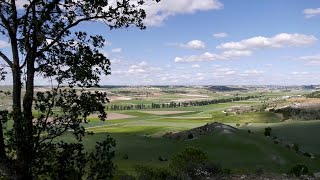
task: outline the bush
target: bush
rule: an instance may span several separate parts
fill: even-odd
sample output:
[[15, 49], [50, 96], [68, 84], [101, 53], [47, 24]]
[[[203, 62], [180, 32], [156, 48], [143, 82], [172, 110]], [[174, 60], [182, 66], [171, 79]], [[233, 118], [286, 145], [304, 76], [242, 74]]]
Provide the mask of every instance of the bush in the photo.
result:
[[170, 169], [177, 173], [184, 172], [186, 171], [188, 165], [193, 164], [204, 164], [208, 159], [208, 155], [199, 149], [194, 147], [187, 147], [181, 152], [175, 155], [172, 159], [169, 164]]
[[139, 165], [135, 167], [135, 170], [137, 174], [137, 179], [142, 180], [159, 180], [176, 179], [174, 177], [169, 170], [161, 168], [154, 168], [141, 165]]
[[297, 153], [300, 149], [300, 148], [299, 144], [295, 143], [294, 143], [292, 147]]
[[173, 172], [179, 179], [196, 179], [208, 177], [208, 178], [212, 177], [216, 177], [223, 174], [223, 169], [219, 166], [209, 161], [208, 158], [207, 154], [200, 150], [200, 149], [193, 147], [187, 147], [181, 152], [174, 156], [171, 160], [169, 164], [169, 167]]
[[265, 130], [264, 135], [267, 136], [271, 136], [271, 129], [272, 131], [271, 127], [269, 127], [265, 128]]
[[187, 137], [187, 139], [193, 139], [193, 137], [194, 137], [192, 133], [189, 133]]
[[166, 158], [161, 157], [163, 156], [159, 156], [158, 159], [160, 161], [168, 161], [168, 159]]
[[313, 157], [311, 153], [306, 152], [302, 154], [305, 156], [311, 158]]
[[115, 172], [113, 179], [116, 180], [135, 180], [135, 177], [131, 175], [130, 175], [124, 171], [117, 169]]
[[129, 159], [128, 154], [124, 154], [122, 158], [124, 159], [128, 159], [128, 157]]
[[290, 170], [288, 174], [291, 175], [298, 177], [302, 176], [300, 175], [305, 175], [309, 173], [309, 170], [307, 166], [300, 164], [296, 164], [298, 165], [293, 166]]
[[247, 131], [250, 135], [252, 133], [251, 130], [247, 130]]

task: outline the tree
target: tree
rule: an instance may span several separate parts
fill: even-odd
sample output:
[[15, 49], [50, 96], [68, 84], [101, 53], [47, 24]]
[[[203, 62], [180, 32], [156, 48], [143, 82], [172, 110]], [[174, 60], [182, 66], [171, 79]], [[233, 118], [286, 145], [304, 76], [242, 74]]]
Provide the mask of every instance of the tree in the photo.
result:
[[269, 127], [265, 128], [265, 130], [264, 135], [267, 136], [271, 136], [271, 132], [272, 128], [270, 127]]
[[[143, 20], [146, 16], [144, 9], [145, 4], [144, 0], [133, 1], [125, 0], [110, 1], [106, 0], [30, 0], [22, 7], [14, 0], [0, 0], [0, 34], [8, 40], [11, 50], [10, 54], [0, 50], [0, 58], [6, 63], [12, 74], [12, 112], [0, 111], [0, 172], [10, 179], [36, 179], [42, 176], [47, 176], [57, 179], [65, 179], [68, 174], [73, 177], [103, 178], [109, 177], [112, 164], [110, 158], [113, 154], [110, 150], [114, 145], [114, 141], [108, 137], [104, 142], [97, 144], [95, 154], [84, 153], [81, 141], [87, 131], [81, 126], [82, 122], [87, 122], [87, 117], [94, 112], [99, 112], [101, 121], [105, 119], [104, 105], [108, 100], [105, 93], [86, 91], [86, 87], [98, 86], [101, 74], [110, 75], [110, 61], [98, 49], [104, 46], [105, 39], [99, 35], [90, 35], [86, 32], [74, 28], [81, 23], [91, 21], [104, 23], [111, 29], [134, 26], [145, 30]], [[49, 80], [53, 81], [52, 91], [34, 93], [34, 81], [36, 75]], [[76, 138], [76, 143], [57, 142], [55, 139], [67, 132]], [[4, 79], [7, 73], [6, 69], [0, 69], [0, 79]], [[7, 121], [13, 121], [13, 128], [7, 128]], [[95, 161], [89, 160], [88, 156], [95, 157]], [[82, 173], [86, 170], [91, 170], [88, 174]], [[37, 111], [37, 117], [32, 111]], [[24, 87], [25, 93], [21, 94]], [[109, 167], [108, 171], [102, 170]], [[80, 90], [74, 90], [78, 86]], [[63, 89], [62, 86], [69, 86]]]

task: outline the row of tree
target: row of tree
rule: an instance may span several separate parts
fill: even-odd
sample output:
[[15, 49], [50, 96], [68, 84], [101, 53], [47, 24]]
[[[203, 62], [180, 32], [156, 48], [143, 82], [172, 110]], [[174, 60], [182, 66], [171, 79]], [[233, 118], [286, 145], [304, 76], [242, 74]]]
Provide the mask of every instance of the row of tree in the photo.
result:
[[235, 97], [231, 98], [215, 99], [211, 100], [195, 101], [176, 102], [164, 103], [157, 103], [147, 104], [125, 105], [116, 105], [106, 106], [107, 111], [110, 110], [110, 111], [119, 110], [135, 110], [150, 109], [169, 108], [185, 107], [196, 106], [203, 106], [213, 104], [224, 103], [236, 101], [247, 100], [249, 99], [261, 97], [262, 96], [247, 96], [243, 97]]

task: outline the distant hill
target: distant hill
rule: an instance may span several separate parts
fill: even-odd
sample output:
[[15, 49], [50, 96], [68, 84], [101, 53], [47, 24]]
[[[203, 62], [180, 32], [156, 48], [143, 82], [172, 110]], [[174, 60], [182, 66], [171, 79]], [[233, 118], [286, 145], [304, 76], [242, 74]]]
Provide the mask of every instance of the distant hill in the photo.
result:
[[304, 89], [309, 90], [317, 89], [316, 88], [314, 85], [306, 85], [301, 87]]
[[238, 87], [234, 87], [220, 86], [213, 86], [206, 88], [211, 91], [241, 91], [248, 90], [243, 88]]

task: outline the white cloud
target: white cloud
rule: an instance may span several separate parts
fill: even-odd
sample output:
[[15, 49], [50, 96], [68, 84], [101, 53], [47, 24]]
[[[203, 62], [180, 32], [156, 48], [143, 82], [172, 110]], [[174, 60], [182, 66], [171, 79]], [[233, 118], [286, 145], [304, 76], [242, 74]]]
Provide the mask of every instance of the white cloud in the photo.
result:
[[205, 43], [199, 40], [192, 40], [185, 44], [178, 44], [179, 47], [190, 49], [197, 49], [195, 50], [204, 49], [206, 47]]
[[198, 64], [194, 64], [190, 67], [195, 68], [200, 68], [200, 65]]
[[217, 33], [213, 34], [213, 37], [218, 38], [224, 38], [228, 36], [228, 34], [224, 32], [219, 32], [221, 33]]
[[264, 74], [264, 71], [258, 70], [254, 70], [256, 69], [252, 70], [248, 70], [244, 71], [245, 74], [254, 75], [260, 74]]
[[311, 73], [307, 72], [293, 72], [290, 74], [297, 75], [307, 75]]
[[162, 70], [161, 68], [149, 66], [147, 62], [143, 61], [142, 62], [135, 64], [130, 65], [126, 70], [122, 69], [123, 70], [116, 70], [112, 71], [112, 74], [115, 75], [129, 77], [133, 77], [137, 76], [140, 78], [145, 78], [152, 74], [150, 73], [158, 72]]
[[252, 52], [248, 50], [227, 50], [229, 51], [225, 51], [222, 53], [222, 57], [225, 59], [230, 59], [240, 57], [247, 56], [251, 56], [252, 54]]
[[267, 48], [279, 48], [295, 46], [302, 46], [314, 44], [316, 40], [317, 42], [317, 38], [311, 35], [298, 34], [294, 34], [282, 33], [270, 38], [260, 36], [247, 39], [237, 42], [232, 42], [224, 43], [216, 47], [219, 49], [240, 50], [251, 50]]
[[148, 26], [158, 26], [160, 25], [171, 16], [174, 16], [178, 14], [191, 14], [200, 11], [216, 10], [221, 9], [223, 8], [223, 4], [217, 0], [167, 0], [163, 0], [158, 3], [154, 3], [147, 5], [146, 5], [145, 9], [147, 16], [144, 22]]
[[227, 75], [231, 75], [236, 74], [236, 71], [228, 71], [223, 74]]
[[111, 46], [112, 44], [112, 42], [111, 41], [105, 40], [104, 45], [105, 46]]
[[183, 57], [176, 57], [174, 61], [177, 63], [186, 62], [196, 62], [207, 61], [211, 61], [221, 59], [221, 57], [219, 55], [210, 53], [211, 52], [206, 52], [204, 53], [199, 55], [195, 55]]
[[282, 33], [270, 38], [260, 36], [247, 39], [237, 42], [229, 42], [221, 44], [215, 48], [225, 50], [219, 54], [213, 54], [209, 52], [203, 53], [205, 54], [187, 56], [183, 57], [176, 57], [175, 60], [176, 63], [187, 62], [198, 62], [205, 61], [222, 60], [226, 60], [238, 58], [243, 57], [247, 57], [252, 55], [254, 50], [266, 48], [280, 48], [296, 46], [303, 46], [310, 45], [316, 42], [317, 38], [311, 35]]
[[111, 50], [111, 52], [116, 53], [121, 53], [122, 52], [122, 48], [115, 48]]
[[143, 61], [138, 64], [138, 65], [143, 67], [147, 66], [147, 62]]
[[5, 48], [10, 46], [8, 42], [1, 40], [0, 41], [0, 48]]
[[190, 62], [201, 62], [206, 61], [223, 60], [227, 60], [242, 57], [246, 56], [250, 56], [252, 53], [252, 52], [247, 50], [243, 51], [239, 50], [227, 50], [229, 51], [225, 51], [221, 54], [213, 54], [209, 52], [206, 52], [202, 54], [198, 55], [194, 55], [182, 57], [176, 57], [174, 61], [177, 63]]
[[315, 16], [319, 16], [320, 14], [320, 8], [313, 8], [315, 9], [310, 8], [309, 9], [305, 9], [304, 8], [303, 13], [305, 17], [306, 18], [310, 18]]
[[297, 58], [300, 60], [304, 61], [305, 63], [305, 65], [314, 66], [319, 66], [320, 64], [320, 54], [318, 55], [308, 56], [304, 56]]
[[117, 64], [120, 64], [121, 62], [121, 60], [116, 58], [115, 59], [111, 59], [111, 61], [110, 59], [111, 65]]

